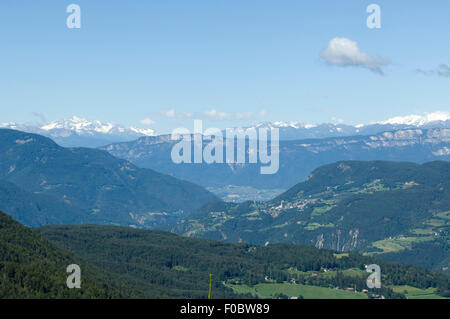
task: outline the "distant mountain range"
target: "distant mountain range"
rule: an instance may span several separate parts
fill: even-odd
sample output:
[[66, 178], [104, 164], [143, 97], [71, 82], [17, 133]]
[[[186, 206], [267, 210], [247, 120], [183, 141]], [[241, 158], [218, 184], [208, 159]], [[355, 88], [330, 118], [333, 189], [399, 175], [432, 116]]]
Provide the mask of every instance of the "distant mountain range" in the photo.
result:
[[29, 124], [7, 123], [0, 124], [0, 128], [7, 128], [32, 133], [39, 134], [51, 138], [57, 143], [62, 146], [69, 147], [97, 147], [115, 142], [134, 140], [142, 136], [151, 136], [155, 135], [155, 131], [151, 129], [142, 129], [134, 127], [127, 128], [120, 125], [109, 123], [104, 123], [97, 120], [91, 121], [75, 116], [69, 119], [42, 124]]
[[229, 185], [250, 186], [259, 189], [286, 189], [305, 179], [311, 171], [323, 165], [342, 160], [377, 160], [408, 161], [420, 163], [436, 160], [450, 160], [450, 128], [423, 129], [415, 128], [378, 133], [374, 135], [338, 137], [319, 139], [293, 140], [286, 140], [280, 141], [280, 167], [278, 173], [271, 175], [260, 175], [260, 164], [207, 163], [191, 164], [187, 163], [175, 164], [171, 158], [171, 152], [173, 145], [179, 141], [172, 141], [169, 136], [143, 137], [135, 141], [112, 144], [102, 148], [117, 157], [128, 160], [138, 166], [148, 168], [208, 187], [225, 187]]
[[84, 148], [63, 148], [48, 138], [39, 135], [6, 129], [0, 129], [0, 208], [8, 212], [19, 221], [27, 225], [35, 226], [49, 224], [95, 223], [129, 225], [133, 226], [150, 227], [184, 215], [209, 202], [218, 198], [201, 187], [149, 169], [141, 169], [126, 161], [118, 159], [101, 150]]
[[[422, 115], [412, 115], [395, 117], [384, 121], [355, 125], [349, 125], [337, 123], [308, 124], [297, 121], [285, 122], [281, 121], [265, 122], [241, 128], [279, 128], [280, 140], [289, 140], [312, 139], [361, 135], [371, 135], [386, 131], [414, 129], [450, 128], [450, 113], [438, 111]], [[42, 135], [51, 138], [60, 145], [66, 147], [98, 147], [113, 143], [131, 141], [146, 136], [157, 136], [156, 131], [150, 128], [127, 127], [111, 123], [104, 123], [98, 120], [89, 120], [76, 116], [71, 118], [52, 122], [23, 124], [15, 123], [0, 123], [0, 128], [8, 128]]]
[[431, 162], [422, 165], [402, 162], [368, 161], [342, 161], [320, 167], [312, 172], [306, 181], [296, 185], [275, 199], [267, 202], [247, 202], [240, 204], [219, 202], [208, 204], [178, 223], [171, 230], [184, 235], [210, 238], [231, 241], [242, 241], [256, 244], [275, 243], [288, 243], [307, 244], [343, 252], [355, 250], [390, 260], [418, 265], [450, 273], [450, 162]]
[[338, 123], [307, 124], [296, 121], [286, 122], [280, 121], [260, 123], [254, 126], [250, 126], [245, 128], [279, 128], [280, 140], [290, 140], [313, 139], [335, 137], [341, 137], [359, 135], [372, 135], [387, 131], [403, 130], [408, 129], [413, 129], [450, 128], [450, 113], [446, 112], [436, 112], [423, 115], [412, 115], [395, 117], [385, 121], [375, 122], [367, 124], [349, 125]]
[[[102, 226], [64, 226], [44, 228], [37, 231], [57, 246], [57, 250], [0, 213], [0, 269], [18, 269], [26, 282], [38, 270], [20, 265], [35, 261], [44, 281], [32, 284], [37, 290], [21, 289], [17, 281], [0, 282], [0, 296], [14, 288], [17, 296], [50, 296], [46, 292], [62, 278], [61, 274], [53, 276], [51, 272], [76, 256], [89, 265], [90, 276], [97, 278], [103, 287], [111, 285], [110, 295], [95, 285], [83, 296], [181, 296], [192, 288], [175, 283], [185, 279], [193, 283], [204, 275], [201, 267], [212, 267], [221, 277], [215, 285], [220, 296], [236, 296], [243, 277], [248, 285], [265, 285], [267, 270], [281, 286], [294, 275], [305, 285], [319, 285], [324, 282], [311, 282], [309, 271], [321, 272], [324, 267], [337, 273], [335, 279], [320, 275], [320, 280], [331, 280], [326, 284], [341, 286], [355, 280], [338, 281], [341, 267], [350, 272], [364, 272], [364, 262], [375, 261], [374, 257], [450, 273], [450, 168], [449, 157], [450, 128], [419, 129], [415, 128], [369, 135], [281, 142], [280, 173], [264, 180], [256, 169], [246, 165], [205, 166], [189, 164], [176, 166], [167, 157], [174, 142], [167, 136], [145, 137], [133, 142], [114, 144], [105, 148], [110, 152], [121, 151], [180, 174], [184, 172], [188, 177], [223, 185], [231, 182], [257, 186], [294, 186], [274, 199], [261, 202], [225, 203], [200, 186], [145, 168], [139, 168], [127, 160], [116, 158], [104, 150], [84, 148], [63, 148], [45, 136], [0, 128], [0, 208], [24, 225], [83, 224], [117, 225], [168, 230], [190, 237], [202, 237], [215, 240], [251, 243], [230, 245], [217, 242], [180, 239], [169, 234]], [[431, 273], [423, 273], [428, 279], [424, 281], [417, 280], [420, 270], [386, 263], [383, 271], [390, 273], [391, 286], [406, 285], [422, 288], [434, 287], [442, 295], [448, 295], [446, 279], [439, 277], [430, 284]], [[399, 161], [340, 161], [328, 164], [333, 158], [370, 159], [382, 157]], [[255, 251], [259, 254], [240, 260], [250, 272], [242, 276], [242, 269], [233, 267], [235, 260]], [[208, 260], [206, 264], [188, 258], [199, 254]], [[51, 296], [73, 296], [57, 288]], [[402, 295], [387, 288], [383, 293], [395, 298]], [[50, 259], [27, 251], [35, 249], [49, 255]], [[279, 246], [274, 243], [311, 245], [317, 248], [289, 245]], [[364, 288], [364, 278], [360, 276], [354, 284]], [[261, 261], [273, 264], [275, 268], [261, 268]], [[226, 256], [212, 251], [217, 248], [228, 251]], [[147, 284], [145, 278], [154, 276], [158, 280]], [[143, 257], [138, 261], [131, 258], [134, 252]], [[191, 294], [197, 297], [203, 293], [200, 288]], [[246, 298], [252, 295], [251, 288], [244, 290]], [[442, 160], [419, 164], [404, 161], [424, 162], [436, 159]], [[399, 274], [406, 271], [408, 275], [399, 281]], [[348, 252], [353, 251], [370, 255], [365, 257]], [[316, 263], [311, 264], [306, 256], [313, 256]], [[20, 233], [31, 245], [19, 240]], [[105, 257], [100, 261], [96, 258], [102, 251]], [[160, 253], [166, 249], [173, 253], [166, 255]], [[145, 241], [156, 237], [156, 244]], [[191, 245], [198, 245], [197, 250], [190, 250]], [[151, 263], [151, 270], [142, 270]], [[340, 259], [348, 255], [351, 261]], [[161, 257], [155, 259], [151, 251]], [[75, 255], [65, 255], [68, 250]], [[335, 250], [337, 254], [323, 249]]]

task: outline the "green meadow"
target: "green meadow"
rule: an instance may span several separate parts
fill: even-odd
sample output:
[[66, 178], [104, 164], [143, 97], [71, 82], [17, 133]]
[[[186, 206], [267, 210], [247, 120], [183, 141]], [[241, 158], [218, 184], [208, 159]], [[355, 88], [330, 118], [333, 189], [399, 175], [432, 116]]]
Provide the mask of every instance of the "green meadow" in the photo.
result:
[[405, 296], [409, 299], [447, 299], [443, 297], [436, 294], [436, 288], [421, 289], [405, 285], [403, 286], [393, 286], [391, 287], [395, 292], [405, 294]]
[[367, 294], [351, 292], [329, 288], [297, 284], [284, 283], [280, 284], [270, 283], [266, 283], [262, 284], [258, 284], [252, 287], [245, 285], [226, 285], [239, 294], [245, 294], [249, 293], [259, 298], [266, 299], [276, 298], [278, 295], [282, 294], [291, 297], [302, 297], [305, 299], [368, 299]]

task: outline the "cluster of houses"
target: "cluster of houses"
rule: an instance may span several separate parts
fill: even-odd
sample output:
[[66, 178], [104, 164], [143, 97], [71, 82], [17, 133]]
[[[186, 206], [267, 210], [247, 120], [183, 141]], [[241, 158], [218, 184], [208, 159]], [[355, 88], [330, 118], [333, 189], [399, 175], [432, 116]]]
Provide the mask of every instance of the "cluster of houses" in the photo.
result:
[[292, 209], [299, 209], [297, 210], [302, 211], [310, 204], [315, 204], [317, 201], [317, 199], [304, 199], [304, 200], [292, 202], [287, 202], [283, 200], [280, 203], [280, 205], [272, 207], [269, 210], [269, 214], [273, 216], [274, 217], [278, 216], [283, 210]]

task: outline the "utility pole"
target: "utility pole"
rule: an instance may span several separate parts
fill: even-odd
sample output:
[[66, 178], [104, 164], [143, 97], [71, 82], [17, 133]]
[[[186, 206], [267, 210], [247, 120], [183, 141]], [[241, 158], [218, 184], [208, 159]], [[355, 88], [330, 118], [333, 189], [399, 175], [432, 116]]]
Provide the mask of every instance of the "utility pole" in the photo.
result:
[[208, 299], [211, 299], [212, 287], [212, 274], [210, 274], [210, 281], [209, 290]]

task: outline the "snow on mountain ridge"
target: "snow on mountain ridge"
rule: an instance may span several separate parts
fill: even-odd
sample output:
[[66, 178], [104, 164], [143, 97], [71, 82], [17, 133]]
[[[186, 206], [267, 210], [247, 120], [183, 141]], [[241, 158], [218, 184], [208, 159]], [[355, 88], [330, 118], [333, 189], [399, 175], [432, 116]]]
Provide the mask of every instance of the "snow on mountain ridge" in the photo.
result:
[[145, 136], [156, 136], [155, 131], [152, 129], [141, 129], [134, 127], [130, 127], [130, 130], [138, 134], [141, 134]]
[[380, 124], [385, 125], [389, 124], [394, 125], [407, 125], [422, 126], [434, 122], [442, 121], [446, 121], [450, 120], [450, 113], [448, 112], [436, 111], [438, 112], [427, 113], [423, 115], [416, 115], [400, 116], [391, 118], [385, 121], [377, 122], [372, 124]]
[[156, 136], [155, 131], [149, 128], [145, 129], [134, 127], [127, 128], [122, 126], [111, 123], [104, 123], [97, 120], [91, 121], [75, 116], [66, 120], [55, 121], [45, 124], [38, 124], [34, 123], [20, 124], [11, 122], [7, 123], [0, 123], [0, 128], [5, 128], [43, 135], [49, 137], [62, 146], [71, 147], [97, 147], [116, 142], [131, 141], [139, 138], [143, 136]]
[[[278, 128], [280, 140], [291, 140], [312, 139], [360, 135], [369, 135], [381, 132], [409, 128], [430, 128], [439, 127], [450, 128], [450, 112], [437, 111], [436, 112], [395, 117], [382, 121], [365, 124], [349, 125], [342, 123], [332, 123], [310, 124], [298, 121], [266, 121], [245, 127], [235, 128], [241, 131], [251, 128]], [[80, 117], [74, 116], [68, 119], [42, 124], [31, 123], [21, 124], [11, 122], [0, 124], [0, 128], [7, 128], [44, 135], [51, 138], [61, 145], [71, 147], [77, 146], [94, 147], [101, 146], [117, 142], [122, 142], [135, 140], [141, 137], [151, 137], [156, 136], [156, 132], [150, 128], [126, 127], [108, 122], [103, 122], [96, 120], [90, 121]]]
[[128, 131], [138, 134], [148, 136], [155, 136], [155, 131], [151, 129], [140, 129], [135, 127], [131, 127], [127, 129], [119, 125], [116, 125], [112, 123], [103, 123], [97, 120], [91, 121], [85, 119], [74, 116], [72, 118], [65, 120], [51, 122], [51, 123], [41, 126], [40, 129], [49, 132], [55, 130], [66, 130], [73, 131], [80, 135], [89, 134], [91, 135], [95, 133], [106, 134], [118, 134], [125, 133]]
[[262, 127], [275, 128], [290, 128], [299, 129], [303, 128], [307, 129], [314, 128], [318, 126], [317, 124], [312, 124], [304, 123], [297, 121], [283, 122], [285, 121], [275, 121], [273, 122], [266, 122], [260, 123], [256, 125], [256, 128]]
[[[349, 125], [357, 128], [361, 128], [367, 126], [379, 124], [382, 125], [400, 125], [419, 126], [423, 126], [435, 122], [444, 122], [450, 120], [450, 112], [438, 111], [430, 113], [426, 113], [423, 115], [419, 115], [415, 114], [390, 118], [384, 121], [372, 122], [367, 124]], [[267, 127], [282, 128], [309, 129], [315, 128], [321, 125], [325, 125], [334, 126], [338, 128], [341, 125], [346, 125], [341, 123], [337, 124], [333, 123], [316, 124], [312, 124], [304, 123], [297, 121], [292, 121], [288, 122], [282, 121], [276, 121], [272, 122], [266, 122], [257, 124], [256, 127]]]

